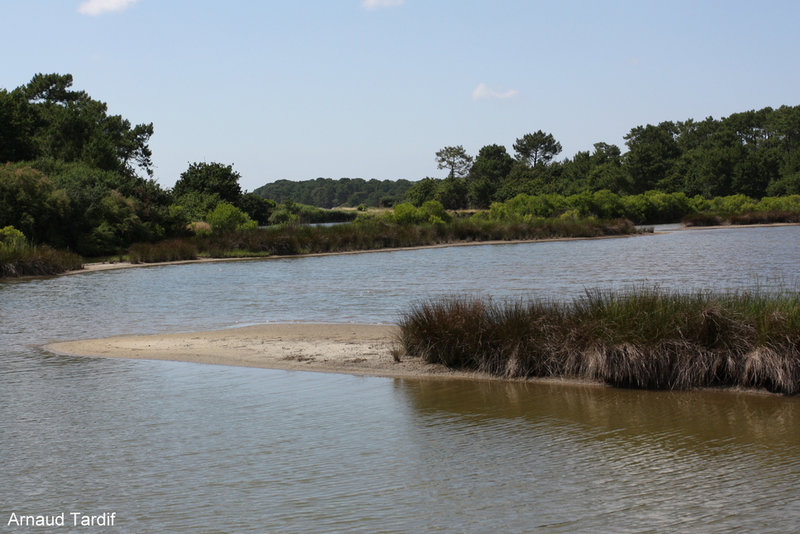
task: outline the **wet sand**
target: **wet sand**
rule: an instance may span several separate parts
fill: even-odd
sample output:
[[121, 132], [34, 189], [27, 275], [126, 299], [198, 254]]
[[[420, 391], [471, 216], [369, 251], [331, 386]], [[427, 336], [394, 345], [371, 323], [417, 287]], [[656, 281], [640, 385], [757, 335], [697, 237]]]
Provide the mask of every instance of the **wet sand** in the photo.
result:
[[[566, 377], [507, 378], [479, 372], [450, 369], [442, 365], [427, 363], [418, 358], [401, 354], [395, 359], [400, 347], [398, 339], [399, 327], [392, 325], [289, 323], [291, 324], [271, 324], [210, 331], [149, 335], [124, 335], [105, 338], [49, 343], [42, 348], [57, 354], [73, 356], [175, 361], [296, 371], [306, 371], [399, 378], [450, 379], [552, 383], [575, 387], [612, 387], [602, 382]], [[764, 390], [734, 387], [730, 388], [701, 388], [745, 394], [777, 395]]]

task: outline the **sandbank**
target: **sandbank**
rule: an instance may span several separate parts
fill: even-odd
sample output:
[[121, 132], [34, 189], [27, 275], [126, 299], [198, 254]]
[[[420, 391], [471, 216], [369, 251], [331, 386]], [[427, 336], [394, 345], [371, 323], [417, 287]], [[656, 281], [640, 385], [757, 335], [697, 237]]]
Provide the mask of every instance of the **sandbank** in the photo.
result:
[[46, 350], [59, 354], [78, 356], [178, 361], [299, 371], [325, 372], [402, 378], [423, 377], [491, 379], [489, 375], [471, 372], [452, 370], [440, 365], [426, 363], [418, 358], [401, 356], [398, 362], [393, 355], [399, 344], [397, 340], [399, 328], [393, 325], [321, 324], [269, 324], [212, 331], [149, 335], [127, 335], [96, 339], [52, 343], [45, 346]]
[[[456, 370], [437, 364], [426, 363], [420, 358], [402, 355], [396, 360], [394, 356], [399, 347], [399, 327], [390, 325], [328, 324], [292, 323], [288, 324], [271, 324], [210, 331], [149, 335], [126, 335], [103, 338], [50, 343], [42, 348], [53, 353], [72, 356], [175, 361], [296, 371], [303, 371], [399, 378], [428, 379], [457, 379], [546, 383], [574, 387], [612, 387], [602, 382], [568, 377], [544, 377], [510, 378], [472, 371]], [[745, 394], [776, 395], [763, 389], [731, 388], [701, 388], [716, 391], [725, 391]]]

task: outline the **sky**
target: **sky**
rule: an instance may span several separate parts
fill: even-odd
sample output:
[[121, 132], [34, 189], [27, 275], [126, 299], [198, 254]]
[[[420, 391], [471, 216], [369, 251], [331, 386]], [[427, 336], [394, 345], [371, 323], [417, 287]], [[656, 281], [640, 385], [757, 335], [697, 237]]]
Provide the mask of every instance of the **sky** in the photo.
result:
[[304, 180], [318, 177], [416, 180], [447, 175], [437, 168], [435, 154], [441, 147], [462, 145], [473, 157], [486, 144], [503, 144], [512, 155], [515, 138], [540, 130], [550, 133], [564, 146], [559, 160], [603, 142], [617, 144], [625, 151], [624, 136], [636, 126], [672, 120], [719, 118], [750, 109], [800, 105], [800, 2], [793, 0], [738, 1], [440, 0], [191, 0], [0, 0], [5, 29], [0, 34], [0, 87], [10, 90], [26, 83], [37, 73], [73, 74], [74, 85], [135, 124], [153, 122], [155, 132], [150, 141], [158, 184], [169, 189], [193, 161], [233, 164], [247, 192], [277, 179]]

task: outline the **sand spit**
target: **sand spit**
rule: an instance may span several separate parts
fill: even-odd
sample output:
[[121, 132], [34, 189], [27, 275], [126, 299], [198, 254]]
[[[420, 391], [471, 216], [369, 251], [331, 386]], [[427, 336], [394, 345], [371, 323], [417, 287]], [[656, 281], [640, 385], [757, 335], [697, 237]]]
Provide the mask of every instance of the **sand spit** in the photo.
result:
[[[52, 343], [44, 346], [45, 350], [59, 354], [74, 356], [176, 361], [297, 371], [306, 371], [395, 378], [434, 379], [457, 379], [547, 383], [575, 387], [612, 387], [599, 381], [590, 381], [570, 377], [534, 378], [508, 378], [472, 371], [453, 370], [441, 365], [425, 363], [420, 358], [401, 356], [397, 362], [392, 354], [399, 346], [397, 339], [399, 327], [392, 325], [327, 324], [292, 323], [288, 324], [271, 324], [212, 331], [151, 335], [127, 335], [104, 338]], [[776, 395], [763, 390], [736, 388], [724, 388], [712, 390], [743, 394]]]
[[443, 366], [424, 363], [420, 359], [402, 357], [400, 362], [395, 361], [392, 350], [397, 347], [398, 326], [389, 325], [322, 324], [271, 324], [213, 331], [155, 335], [128, 335], [97, 339], [52, 343], [43, 348], [55, 353], [80, 356], [178, 361], [225, 365], [391, 377], [490, 378], [488, 375], [452, 370]]

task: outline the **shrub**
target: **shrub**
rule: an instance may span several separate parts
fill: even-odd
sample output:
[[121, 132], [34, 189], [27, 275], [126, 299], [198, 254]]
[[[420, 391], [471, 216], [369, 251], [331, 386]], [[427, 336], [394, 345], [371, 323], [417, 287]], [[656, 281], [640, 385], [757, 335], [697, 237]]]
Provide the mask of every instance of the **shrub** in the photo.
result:
[[206, 220], [211, 226], [213, 232], [224, 232], [228, 231], [254, 229], [257, 227], [257, 223], [250, 218], [247, 214], [237, 208], [232, 204], [222, 201], [210, 212], [206, 215]]
[[30, 245], [22, 232], [11, 226], [7, 226], [0, 229], [0, 278], [27, 276], [49, 275], [58, 274], [70, 270], [76, 270], [82, 268], [82, 258], [76, 254], [67, 251], [57, 250], [45, 245], [39, 246]]

